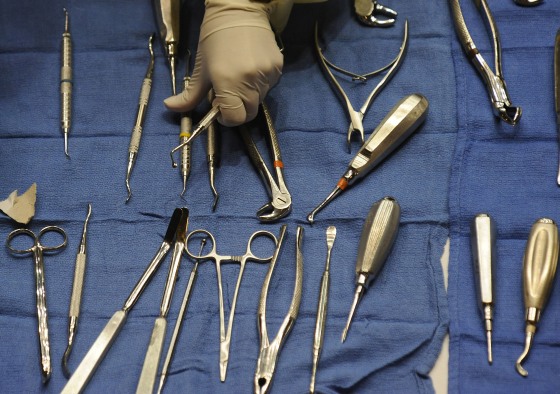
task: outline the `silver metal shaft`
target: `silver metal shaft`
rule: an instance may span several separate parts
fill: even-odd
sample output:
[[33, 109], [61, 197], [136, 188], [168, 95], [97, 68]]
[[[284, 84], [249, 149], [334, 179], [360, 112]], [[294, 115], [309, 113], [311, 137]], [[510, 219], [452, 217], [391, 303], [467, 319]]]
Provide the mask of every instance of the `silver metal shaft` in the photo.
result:
[[131, 174], [136, 161], [143, 130], [143, 126], [147, 111], [151, 90], [153, 70], [154, 70], [155, 58], [153, 50], [153, 43], [154, 35], [152, 34], [149, 39], [148, 46], [150, 55], [150, 59], [145, 77], [142, 84], [138, 106], [136, 120], [132, 132], [128, 150], [129, 154], [125, 182], [128, 193], [126, 203], [130, 200], [132, 194], [129, 183]]
[[72, 77], [72, 46], [71, 35], [69, 29], [69, 16], [68, 11], [64, 8], [65, 18], [65, 29], [62, 38], [62, 61], [60, 81], [61, 107], [61, 127], [64, 137], [64, 147], [65, 155], [70, 158], [68, 151], [68, 138], [71, 126], [72, 98], [72, 88], [73, 84]]
[[[158, 389], [158, 394], [162, 392], [164, 386], [166, 381], [168, 369], [171, 363], [174, 354], [176, 343], [182, 328], [182, 324], [184, 316], [188, 307], [193, 288], [195, 284], [197, 276], [197, 272], [199, 261], [196, 260], [190, 275], [187, 287], [185, 291], [175, 326], [173, 332], [167, 353], [162, 369]], [[206, 241], [205, 237], [201, 242], [201, 246], [199, 256], [201, 255]]]
[[320, 356], [323, 344], [325, 326], [326, 322], [329, 287], [329, 273], [331, 253], [336, 236], [336, 227], [332, 226], [329, 226], [326, 231], [327, 245], [327, 255], [325, 267], [321, 282], [317, 312], [313, 349], [313, 358], [312, 373], [309, 392], [314, 394], [317, 369]]
[[67, 365], [72, 349], [75, 335], [77, 331], [83, 287], [86, 266], [87, 254], [87, 229], [92, 210], [91, 204], [88, 204], [88, 209], [83, 228], [82, 236], [76, 259], [72, 292], [69, 310], [68, 341], [67, 347], [62, 359], [62, 366], [64, 375], [68, 378], [72, 375]]

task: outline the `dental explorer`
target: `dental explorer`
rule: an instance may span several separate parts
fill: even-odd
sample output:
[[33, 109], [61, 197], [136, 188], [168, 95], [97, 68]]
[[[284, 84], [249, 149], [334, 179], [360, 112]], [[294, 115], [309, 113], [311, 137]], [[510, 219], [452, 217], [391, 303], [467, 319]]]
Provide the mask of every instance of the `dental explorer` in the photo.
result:
[[213, 106], [209, 111], [202, 119], [197, 125], [192, 132], [190, 137], [185, 141], [171, 150], [170, 155], [172, 163], [172, 167], [176, 169], [177, 165], [174, 159], [174, 153], [185, 145], [189, 144], [196, 138], [205, 130], [216, 120], [220, 113], [220, 108], [217, 106]]
[[130, 177], [137, 158], [140, 143], [143, 131], [143, 126], [147, 111], [151, 89], [155, 59], [153, 49], [153, 40], [155, 35], [153, 34], [149, 37], [148, 47], [150, 59], [145, 77], [142, 84], [138, 106], [136, 121], [132, 131], [128, 152], [128, 162], [125, 183], [128, 194], [125, 204], [129, 201], [132, 195], [130, 184]]
[[495, 271], [495, 252], [496, 230], [495, 224], [492, 218], [487, 214], [478, 214], [473, 220], [471, 224], [471, 248], [473, 260], [474, 273], [478, 299], [483, 315], [487, 341], [488, 364], [492, 364], [493, 360], [492, 353], [492, 339], [494, 299], [493, 294], [493, 278]]
[[501, 44], [498, 29], [486, 0], [475, 0], [480, 12], [483, 13], [485, 21], [488, 25], [492, 36], [495, 74], [491, 69], [478, 50], [468, 30], [460, 7], [459, 0], [449, 0], [454, 21], [456, 32], [465, 52], [485, 82], [487, 87], [491, 102], [493, 107], [494, 115], [511, 125], [517, 124], [522, 115], [522, 111], [521, 107], [516, 107], [512, 105], [506, 86], [502, 71], [501, 50]]
[[[554, 81], [555, 103], [555, 109], [557, 117], [557, 127], [559, 135], [558, 136], [560, 143], [560, 30], [558, 30], [556, 36], [555, 40], [554, 59]], [[558, 172], [557, 183], [560, 187], [560, 152], [559, 154], [559, 163]]]
[[329, 284], [330, 277], [329, 276], [330, 261], [332, 248], [336, 237], [337, 231], [335, 226], [329, 226], [326, 231], [327, 249], [327, 255], [325, 269], [321, 281], [319, 296], [319, 301], [317, 309], [317, 314], [314, 337], [313, 352], [313, 360], [312, 373], [309, 391], [311, 393], [315, 393], [316, 374], [319, 360], [323, 344], [325, 325], [326, 324]]
[[529, 373], [523, 368], [522, 364], [528, 356], [540, 318], [551, 292], [558, 262], [559, 248], [558, 228], [553, 220], [546, 218], [541, 218], [534, 223], [530, 232], [523, 259], [523, 279], [525, 312], [526, 334], [524, 351], [516, 362], [516, 371], [525, 378]]
[[[221, 144], [221, 135], [217, 129], [216, 121], [214, 121], [209, 124], [207, 132], [207, 159], [209, 178], [210, 185], [214, 198], [212, 206], [212, 211], [214, 212], [218, 203], [219, 195], [215, 186], [215, 179], [216, 169], [220, 167], [221, 155], [220, 156]], [[211, 104], [215, 96], [211, 89], [208, 94], [208, 100]]]
[[153, 0], [156, 20], [164, 49], [169, 63], [173, 95], [176, 95], [176, 61], [178, 53], [180, 26], [179, 20], [180, 16], [180, 0]]
[[69, 16], [68, 12], [64, 7], [65, 19], [65, 29], [62, 38], [62, 63], [60, 81], [61, 107], [61, 127], [64, 137], [64, 147], [65, 155], [70, 158], [68, 151], [68, 141], [71, 125], [72, 99], [72, 89], [73, 85], [72, 76], [72, 44], [71, 35], [69, 29]]
[[377, 127], [349, 164], [345, 174], [341, 177], [333, 191], [308, 215], [307, 220], [313, 225], [315, 215], [348, 187], [354, 184], [356, 180], [366, 175], [379, 164], [408, 138], [423, 122], [427, 115], [429, 104], [427, 99], [419, 94], [412, 94], [399, 101]]
[[68, 359], [71, 353], [75, 336], [77, 332], [80, 309], [86, 265], [87, 251], [87, 229], [92, 210], [91, 204], [88, 204], [88, 209], [86, 218], [83, 226], [83, 230], [81, 239], [76, 257], [73, 285], [68, 317], [69, 317], [68, 328], [68, 344], [62, 359], [62, 366], [63, 372], [66, 378], [70, 378], [71, 374], [70, 370], [68, 368]]
[[400, 217], [400, 206], [394, 198], [390, 197], [386, 197], [373, 204], [366, 218], [359, 243], [356, 271], [357, 278], [354, 298], [348, 318], [347, 323], [342, 333], [341, 342], [345, 341], [357, 306], [365, 291], [384, 265], [396, 239], [399, 227]]
[[[190, 144], [186, 144], [182, 147], [181, 154], [181, 172], [183, 183], [183, 188], [180, 196], [182, 197], [186, 191], [186, 185], [191, 169], [191, 155], [192, 149]], [[192, 126], [192, 120], [190, 112], [186, 112], [181, 115], [180, 132], [179, 139], [181, 144], [186, 141], [191, 136]], [[190, 82], [189, 68], [190, 52], [188, 50], [186, 62], [186, 71], [183, 80], [183, 89], [186, 90]]]
[[[188, 307], [193, 288], [197, 279], [199, 260], [197, 259], [190, 274], [188, 283], [183, 298], [171, 339], [161, 373], [159, 385], [157, 393], [161, 393], [166, 382], [168, 369], [171, 363], [174, 353], [177, 340], [181, 330], [184, 316]], [[202, 238], [199, 255], [202, 255], [202, 252], [206, 243], [206, 238]]]

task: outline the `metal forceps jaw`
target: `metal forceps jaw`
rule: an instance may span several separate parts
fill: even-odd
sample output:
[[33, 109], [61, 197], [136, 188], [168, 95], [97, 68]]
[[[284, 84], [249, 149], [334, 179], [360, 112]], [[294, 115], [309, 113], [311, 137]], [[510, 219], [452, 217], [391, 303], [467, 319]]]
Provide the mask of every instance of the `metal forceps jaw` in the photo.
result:
[[[359, 22], [367, 26], [372, 27], [389, 27], [395, 25], [395, 19], [397, 16], [397, 12], [392, 9], [382, 5], [375, 0], [371, 1], [369, 12], [365, 15], [358, 11], [358, 3], [366, 3], [369, 1], [365, 1], [355, 0], [356, 15]], [[383, 15], [389, 18], [383, 19], [379, 18], [378, 15]]]
[[[278, 241], [274, 234], [268, 231], [261, 230], [253, 233], [247, 243], [247, 248], [245, 253], [241, 256], [221, 255], [217, 254], [215, 239], [211, 233], [205, 230], [200, 229], [192, 232], [187, 236], [185, 251], [191, 258], [201, 261], [208, 260], [214, 260], [216, 269], [218, 284], [220, 327], [220, 381], [225, 381], [226, 377], [231, 339], [232, 330], [237, 300], [246, 262], [249, 261], [260, 263], [268, 263], [274, 256], [260, 257], [254, 254], [251, 249], [251, 245], [257, 237], [264, 236], [269, 238], [274, 241], [275, 245], [278, 245]], [[221, 263], [228, 262], [239, 263], [240, 267], [237, 280], [226, 329], [222, 281], [221, 274]], [[189, 241], [195, 234], [201, 234], [212, 243], [212, 247], [209, 253], [201, 255], [196, 255], [189, 250]]]
[[245, 126], [241, 126], [239, 129], [244, 142], [248, 150], [248, 153], [253, 163], [259, 172], [267, 187], [267, 191], [271, 197], [271, 201], [263, 205], [257, 212], [258, 219], [263, 222], [272, 222], [280, 219], [286, 216], [291, 212], [292, 206], [292, 201], [291, 196], [286, 186], [283, 174], [283, 163], [279, 144], [276, 131], [268, 108], [264, 102], [261, 106], [266, 125], [267, 134], [273, 157], [274, 166], [278, 182], [276, 182], [266, 165], [263, 158], [251, 136], [249, 129]]
[[[408, 20], [405, 20], [403, 39], [399, 52], [396, 57], [387, 65], [373, 72], [361, 76], [341, 69], [335, 66], [329, 61], [325, 57], [322, 50], [319, 45], [318, 30], [318, 25], [315, 26], [315, 49], [320, 61], [321, 66], [331, 83], [340, 100], [346, 107], [347, 112], [350, 119], [350, 123], [347, 134], [347, 140], [348, 150], [350, 150], [352, 135], [354, 132], [358, 132], [360, 139], [360, 143], [364, 144], [364, 133], [363, 118], [376, 97], [396, 73], [403, 62], [408, 48]], [[359, 110], [357, 112], [352, 105], [347, 95], [338, 81], [330, 69], [330, 67], [344, 74], [352, 76], [354, 80], [364, 81], [368, 77], [374, 76], [381, 72], [387, 70], [386, 74], [371, 92]]]
[[[38, 236], [29, 229], [16, 229], [9, 234], [6, 243], [9, 250], [14, 254], [27, 254], [32, 253], [35, 267], [36, 291], [37, 311], [40, 352], [40, 360], [43, 385], [49, 381], [52, 371], [50, 353], [50, 347], [48, 325], [48, 317], [46, 299], [43, 252], [53, 252], [65, 248], [67, 244], [67, 236], [64, 230], [57, 226], [47, 226], [40, 230]], [[41, 239], [47, 232], [56, 232], [63, 236], [63, 240], [59, 245], [53, 246], [46, 246], [41, 243]], [[33, 246], [26, 249], [18, 249], [13, 246], [13, 239], [21, 236], [27, 236], [33, 239]]]
[[484, 80], [486, 84], [495, 115], [507, 123], [513, 125], [517, 124], [521, 117], [522, 113], [521, 107], [513, 106], [509, 97], [502, 71], [501, 48], [499, 33], [497, 27], [486, 0], [476, 0], [479, 10], [484, 14], [485, 20], [492, 35], [495, 73], [493, 72], [478, 50], [471, 37], [467, 27], [460, 7], [459, 0], [450, 0], [451, 9], [457, 32], [460, 41], [468, 57], [472, 62]]
[[282, 225], [277, 246], [264, 281], [261, 293], [257, 316], [258, 327], [260, 339], [260, 350], [254, 378], [254, 392], [260, 394], [264, 394], [268, 392], [270, 388], [274, 374], [279, 352], [283, 343], [289, 334], [294, 324], [298, 314], [302, 296], [303, 266], [302, 244], [304, 228], [298, 225], [296, 237], [296, 273], [294, 291], [289, 310], [282, 323], [277, 334], [272, 341], [269, 340], [266, 322], [266, 302], [270, 283], [274, 268], [276, 264], [286, 231], [287, 225]]

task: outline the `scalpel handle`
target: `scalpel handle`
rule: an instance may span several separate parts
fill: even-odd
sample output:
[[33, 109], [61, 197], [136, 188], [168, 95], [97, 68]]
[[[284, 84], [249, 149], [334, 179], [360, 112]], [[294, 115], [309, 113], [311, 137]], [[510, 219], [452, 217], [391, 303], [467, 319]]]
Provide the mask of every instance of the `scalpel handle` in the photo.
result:
[[84, 358], [63, 389], [61, 394], [73, 394], [82, 392], [95, 372], [97, 367], [101, 362], [122, 328], [126, 320], [127, 314], [124, 310], [118, 310], [111, 318], [97, 338]]

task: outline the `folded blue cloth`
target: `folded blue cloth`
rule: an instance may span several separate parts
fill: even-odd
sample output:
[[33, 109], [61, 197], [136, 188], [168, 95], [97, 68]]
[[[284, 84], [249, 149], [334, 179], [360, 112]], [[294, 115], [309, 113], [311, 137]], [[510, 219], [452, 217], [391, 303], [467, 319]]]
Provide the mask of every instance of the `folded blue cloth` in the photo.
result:
[[[530, 356], [524, 364], [529, 373], [527, 378], [520, 377], [514, 366], [524, 347], [524, 312], [522, 277], [522, 263], [526, 242], [531, 226], [538, 218], [548, 217], [558, 221], [558, 187], [556, 183], [558, 150], [554, 108], [553, 71], [553, 49], [558, 20], [558, 3], [547, 1], [537, 8], [522, 8], [507, 0], [490, 3], [501, 36], [504, 75], [513, 104], [523, 107], [523, 118], [514, 128], [494, 118], [485, 86], [461, 49], [458, 41], [454, 39], [452, 54], [457, 77], [458, 140], [454, 156], [450, 188], [451, 253], [449, 272], [450, 334], [449, 391], [454, 392], [552, 393], [560, 390], [560, 339], [558, 335], [558, 322], [560, 318], [560, 293], [557, 280], [548, 305], [543, 313]], [[469, 237], [471, 220], [479, 212], [487, 212], [495, 219], [498, 231], [493, 344], [494, 362], [490, 367], [486, 360], [486, 338], [476, 299]], [[487, 32], [473, 4], [464, 0], [463, 9], [465, 18], [478, 48], [491, 66], [493, 57]]]
[[[284, 75], [267, 99], [276, 123], [284, 161], [286, 181], [293, 197], [293, 213], [281, 222], [289, 224], [288, 236], [270, 287], [267, 311], [269, 336], [274, 337], [288, 308], [294, 286], [296, 225], [305, 225], [303, 294], [299, 317], [279, 357], [271, 392], [306, 392], [310, 381], [313, 335], [319, 287], [326, 255], [325, 228], [336, 224], [338, 231], [331, 262], [331, 287], [324, 347], [317, 377], [317, 392], [434, 392], [428, 374], [439, 352], [448, 321], [447, 303], [439, 259], [448, 233], [448, 187], [455, 136], [456, 90], [450, 51], [452, 28], [448, 12], [435, 2], [424, 0], [405, 4], [386, 2], [400, 12], [395, 28], [373, 29], [358, 25], [347, 2], [330, 1], [323, 12], [316, 6], [296, 6], [287, 30]], [[69, 243], [66, 251], [45, 257], [46, 287], [53, 371], [49, 385], [41, 385], [38, 355], [32, 258], [17, 258], [0, 248], [0, 393], [60, 392], [66, 382], [59, 364], [67, 342], [67, 315], [76, 253], [89, 201], [93, 206], [88, 242], [88, 263], [78, 332], [69, 366], [74, 370], [112, 314], [120, 307], [159, 246], [174, 208], [186, 205], [190, 211], [189, 231], [202, 227], [214, 233], [220, 254], [241, 254], [251, 233], [264, 228], [277, 234], [281, 224], [259, 224], [254, 214], [269, 198], [235, 130], [223, 129], [222, 164], [216, 179], [221, 198], [216, 213], [211, 212], [212, 197], [207, 178], [203, 136], [193, 144], [193, 166], [185, 201], [178, 196], [182, 186], [178, 171], [171, 169], [168, 151], [178, 143], [178, 117], [165, 109], [161, 101], [170, 95], [169, 68], [158, 44], [152, 94], [137, 162], [131, 180], [132, 200], [125, 206], [126, 191], [124, 183], [128, 144], [141, 84], [148, 62], [147, 41], [155, 26], [150, 2], [126, 1], [50, 2], [1, 0], [0, 9], [0, 108], [0, 197], [38, 183], [37, 212], [29, 227], [34, 230], [54, 223], [68, 231]], [[402, 68], [376, 100], [364, 120], [367, 136], [400, 98], [419, 91], [430, 100], [430, 113], [424, 126], [385, 163], [319, 214], [313, 227], [304, 220], [307, 214], [331, 191], [352, 157], [346, 150], [347, 116], [314, 59], [310, 36], [315, 15], [322, 15], [321, 30], [327, 56], [338, 65], [362, 73], [384, 66], [399, 52], [405, 17], [410, 20], [410, 47]], [[259, 347], [256, 310], [267, 265], [248, 263], [239, 295], [226, 383], [219, 382], [219, 317], [215, 267], [209, 262], [202, 263], [166, 388], [170, 392], [197, 390], [202, 393], [251, 392]], [[136, 387], [166, 278], [169, 257], [130, 314], [127, 323], [87, 388], [89, 392], [132, 392]], [[403, 209], [399, 236], [387, 263], [362, 300], [345, 344], [339, 342], [353, 297], [357, 248], [363, 222], [372, 203], [387, 195], [395, 196]], [[65, 159], [59, 123], [59, 91], [60, 43], [64, 21], [62, 7], [68, 7], [74, 47], [74, 92], [73, 125], [69, 141], [71, 160]], [[184, 259], [168, 321], [168, 340], [193, 261]], [[365, 83], [342, 82], [357, 109], [380, 78]], [[228, 314], [239, 266], [234, 264], [223, 267], [225, 306]], [[197, 25], [202, 15], [202, 2], [187, 3], [191, 24], [188, 46], [195, 50]], [[15, 224], [0, 216], [0, 237], [6, 237]], [[205, 109], [203, 105], [194, 115], [199, 120]]]

